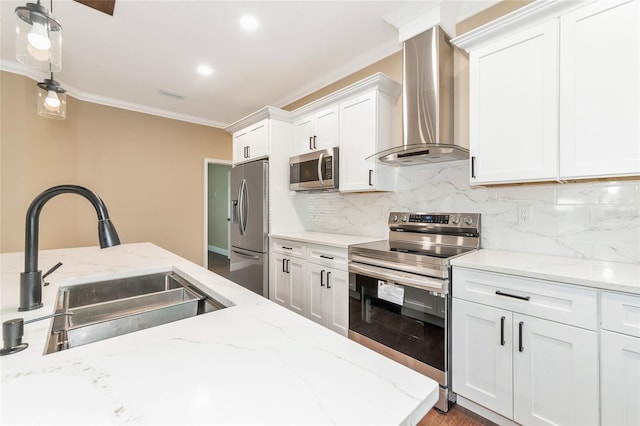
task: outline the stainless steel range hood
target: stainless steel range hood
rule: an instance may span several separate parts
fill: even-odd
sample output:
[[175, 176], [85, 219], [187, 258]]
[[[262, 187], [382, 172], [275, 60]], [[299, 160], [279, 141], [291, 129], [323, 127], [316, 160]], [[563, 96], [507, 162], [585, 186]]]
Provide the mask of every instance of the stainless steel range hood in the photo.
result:
[[402, 166], [467, 159], [469, 155], [468, 148], [456, 144], [454, 137], [454, 81], [453, 48], [448, 37], [440, 27], [435, 27], [404, 42], [403, 61], [403, 144], [378, 153], [372, 156], [384, 163], [396, 166]]

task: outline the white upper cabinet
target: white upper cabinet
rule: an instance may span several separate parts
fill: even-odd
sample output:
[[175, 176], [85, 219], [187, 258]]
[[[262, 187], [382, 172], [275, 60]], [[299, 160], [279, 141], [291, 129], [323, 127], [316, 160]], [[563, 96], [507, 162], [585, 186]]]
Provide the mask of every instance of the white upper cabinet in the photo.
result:
[[469, 52], [471, 184], [480, 184], [559, 180], [640, 175], [640, 0], [600, 0], [584, 2], [535, 2], [451, 41]]
[[507, 37], [478, 50], [470, 52], [470, 135], [471, 183], [492, 183], [516, 181], [551, 180], [557, 178], [557, 149], [558, 127], [557, 102], [558, 96], [558, 28], [555, 20], [517, 34]]
[[380, 141], [385, 141], [392, 137], [391, 130], [391, 113], [389, 101], [377, 89], [340, 103], [340, 153], [339, 164], [340, 192], [357, 191], [361, 192], [374, 191], [391, 191], [395, 189], [395, 171], [391, 166], [387, 166], [366, 158], [379, 151]]
[[338, 109], [336, 105], [320, 112], [308, 115], [296, 121], [294, 124], [295, 131], [294, 136], [295, 140], [294, 151], [295, 156], [318, 150], [328, 149], [339, 145], [338, 124]]
[[401, 91], [401, 84], [381, 73], [377, 73], [297, 109], [293, 111], [295, 140], [293, 155], [299, 155], [315, 150], [339, 147], [338, 159], [339, 167], [339, 191], [346, 192], [390, 191], [395, 190], [395, 171], [393, 167], [382, 164], [368, 157], [393, 145], [393, 138], [400, 138], [399, 125], [395, 119], [396, 103]]
[[281, 162], [286, 163], [290, 152], [293, 135], [291, 120], [291, 114], [287, 111], [271, 107], [266, 107], [228, 126], [225, 130], [232, 134], [233, 139], [232, 158], [235, 165], [273, 156], [275, 160], [285, 158]]
[[560, 177], [566, 179], [592, 177], [640, 175], [640, 68], [639, 64], [640, 46], [640, 2], [636, 0], [609, 0], [596, 2], [561, 17], [560, 72], [560, 116], [562, 120], [560, 131]]
[[239, 131], [233, 134], [233, 165], [262, 158], [268, 157], [269, 153], [269, 119], [264, 119], [257, 123]]

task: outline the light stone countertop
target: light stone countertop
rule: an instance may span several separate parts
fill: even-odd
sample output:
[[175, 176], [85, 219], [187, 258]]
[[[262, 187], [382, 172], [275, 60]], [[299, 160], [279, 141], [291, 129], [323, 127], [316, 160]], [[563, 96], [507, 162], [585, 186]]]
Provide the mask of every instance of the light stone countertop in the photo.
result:
[[318, 232], [310, 232], [290, 233], [270, 233], [269, 236], [271, 239], [276, 238], [292, 240], [307, 243], [318, 244], [342, 248], [346, 248], [350, 245], [372, 242], [387, 239], [385, 238], [360, 236]]
[[18, 317], [32, 319], [52, 313], [56, 294], [59, 286], [173, 270], [199, 284], [202, 290], [231, 306], [225, 309], [48, 355], [43, 355], [50, 319], [25, 325], [24, 341], [29, 343], [29, 348], [16, 354], [0, 357], [1, 379], [0, 424], [292, 424], [332, 424], [369, 425], [416, 424], [436, 402], [439, 388], [436, 382], [275, 304], [203, 268], [150, 243], [123, 245], [103, 250], [93, 247], [40, 251], [39, 265], [44, 271], [60, 260], [64, 265], [47, 278], [51, 285], [43, 288], [43, 308], [27, 312], [17, 312], [19, 293], [19, 275], [23, 267], [23, 253], [0, 254], [1, 277], [0, 281], [2, 321]]
[[455, 266], [527, 277], [614, 291], [636, 294], [640, 294], [640, 265], [545, 255], [495, 250], [491, 249], [483, 249], [452, 259], [451, 264]]

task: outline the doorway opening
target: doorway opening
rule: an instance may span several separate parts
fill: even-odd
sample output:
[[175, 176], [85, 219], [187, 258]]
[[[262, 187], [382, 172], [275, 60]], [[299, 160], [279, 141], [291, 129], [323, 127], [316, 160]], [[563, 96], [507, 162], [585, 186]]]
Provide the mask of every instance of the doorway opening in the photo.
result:
[[227, 278], [229, 277], [230, 236], [230, 180], [231, 162], [206, 158], [205, 163], [204, 202], [205, 210], [204, 260], [206, 268]]

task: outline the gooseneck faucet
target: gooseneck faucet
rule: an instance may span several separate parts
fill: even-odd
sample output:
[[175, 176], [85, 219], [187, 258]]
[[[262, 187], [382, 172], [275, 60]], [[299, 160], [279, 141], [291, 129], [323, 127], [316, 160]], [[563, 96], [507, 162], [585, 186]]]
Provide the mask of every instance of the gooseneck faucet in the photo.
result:
[[39, 216], [42, 208], [47, 201], [56, 196], [65, 193], [72, 193], [80, 195], [90, 201], [96, 210], [98, 217], [98, 231], [100, 247], [104, 248], [119, 245], [120, 241], [117, 233], [109, 218], [108, 211], [102, 200], [92, 191], [81, 186], [73, 185], [60, 185], [45, 190], [34, 199], [28, 209], [26, 217], [25, 252], [25, 270], [20, 276], [20, 303], [18, 311], [27, 311], [42, 307], [42, 271], [38, 269]]

